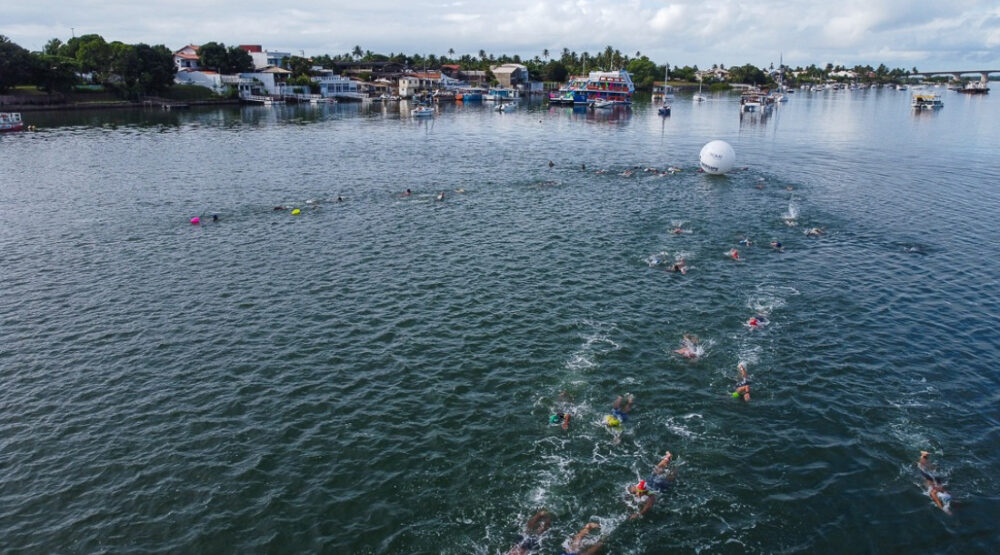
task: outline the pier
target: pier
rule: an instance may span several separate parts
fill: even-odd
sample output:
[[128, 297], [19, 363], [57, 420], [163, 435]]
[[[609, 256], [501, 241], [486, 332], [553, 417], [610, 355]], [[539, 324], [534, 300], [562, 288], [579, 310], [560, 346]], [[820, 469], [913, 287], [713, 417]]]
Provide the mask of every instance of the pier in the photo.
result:
[[161, 97], [147, 96], [143, 98], [142, 103], [144, 107], [159, 107], [164, 110], [181, 109], [186, 109], [190, 107], [189, 103], [167, 99]]

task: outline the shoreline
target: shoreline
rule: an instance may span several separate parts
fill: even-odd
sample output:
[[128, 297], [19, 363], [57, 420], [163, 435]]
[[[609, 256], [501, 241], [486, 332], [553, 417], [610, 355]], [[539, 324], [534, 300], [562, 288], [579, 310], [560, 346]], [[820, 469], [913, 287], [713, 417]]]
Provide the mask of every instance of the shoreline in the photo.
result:
[[[67, 111], [103, 110], [110, 109], [147, 108], [146, 104], [142, 102], [126, 101], [111, 101], [107, 102], [50, 104], [0, 104], [0, 111], [13, 112]], [[217, 100], [175, 101], [187, 107], [225, 105], [238, 105], [242, 102], [238, 99], [224, 99]]]

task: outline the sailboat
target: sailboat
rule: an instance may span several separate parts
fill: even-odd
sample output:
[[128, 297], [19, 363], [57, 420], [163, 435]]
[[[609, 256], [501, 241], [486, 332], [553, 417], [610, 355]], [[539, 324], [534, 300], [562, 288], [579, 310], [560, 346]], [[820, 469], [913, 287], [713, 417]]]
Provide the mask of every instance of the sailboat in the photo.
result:
[[671, 106], [670, 101], [673, 100], [673, 89], [669, 84], [669, 63], [665, 67], [665, 78], [663, 88], [662, 103], [658, 110], [658, 114], [662, 116], [669, 116], [671, 113]]
[[707, 99], [702, 94], [702, 88], [703, 78], [699, 75], [699, 86], [698, 93], [692, 97], [693, 101], [698, 102], [702, 102]]

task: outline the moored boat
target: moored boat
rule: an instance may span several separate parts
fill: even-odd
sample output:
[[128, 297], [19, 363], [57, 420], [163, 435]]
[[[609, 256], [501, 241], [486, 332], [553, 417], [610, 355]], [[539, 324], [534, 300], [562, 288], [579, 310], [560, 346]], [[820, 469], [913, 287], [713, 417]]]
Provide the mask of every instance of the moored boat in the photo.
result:
[[7, 132], [20, 131], [24, 130], [24, 125], [20, 113], [10, 112], [0, 112], [0, 132]]
[[958, 92], [968, 94], [985, 94], [989, 92], [989, 89], [984, 81], [970, 81], [965, 85], [958, 90]]

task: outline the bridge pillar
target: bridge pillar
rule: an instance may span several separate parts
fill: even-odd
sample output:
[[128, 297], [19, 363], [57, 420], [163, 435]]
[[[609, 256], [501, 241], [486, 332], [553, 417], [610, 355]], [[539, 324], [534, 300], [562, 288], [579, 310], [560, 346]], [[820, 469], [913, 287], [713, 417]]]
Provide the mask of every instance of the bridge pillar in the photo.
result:
[[962, 81], [960, 73], [952, 73], [953, 79], [953, 81], [957, 82], [961, 82]]
[[986, 84], [988, 81], [988, 73], [986, 72], [982, 72], [981, 75], [981, 83]]

